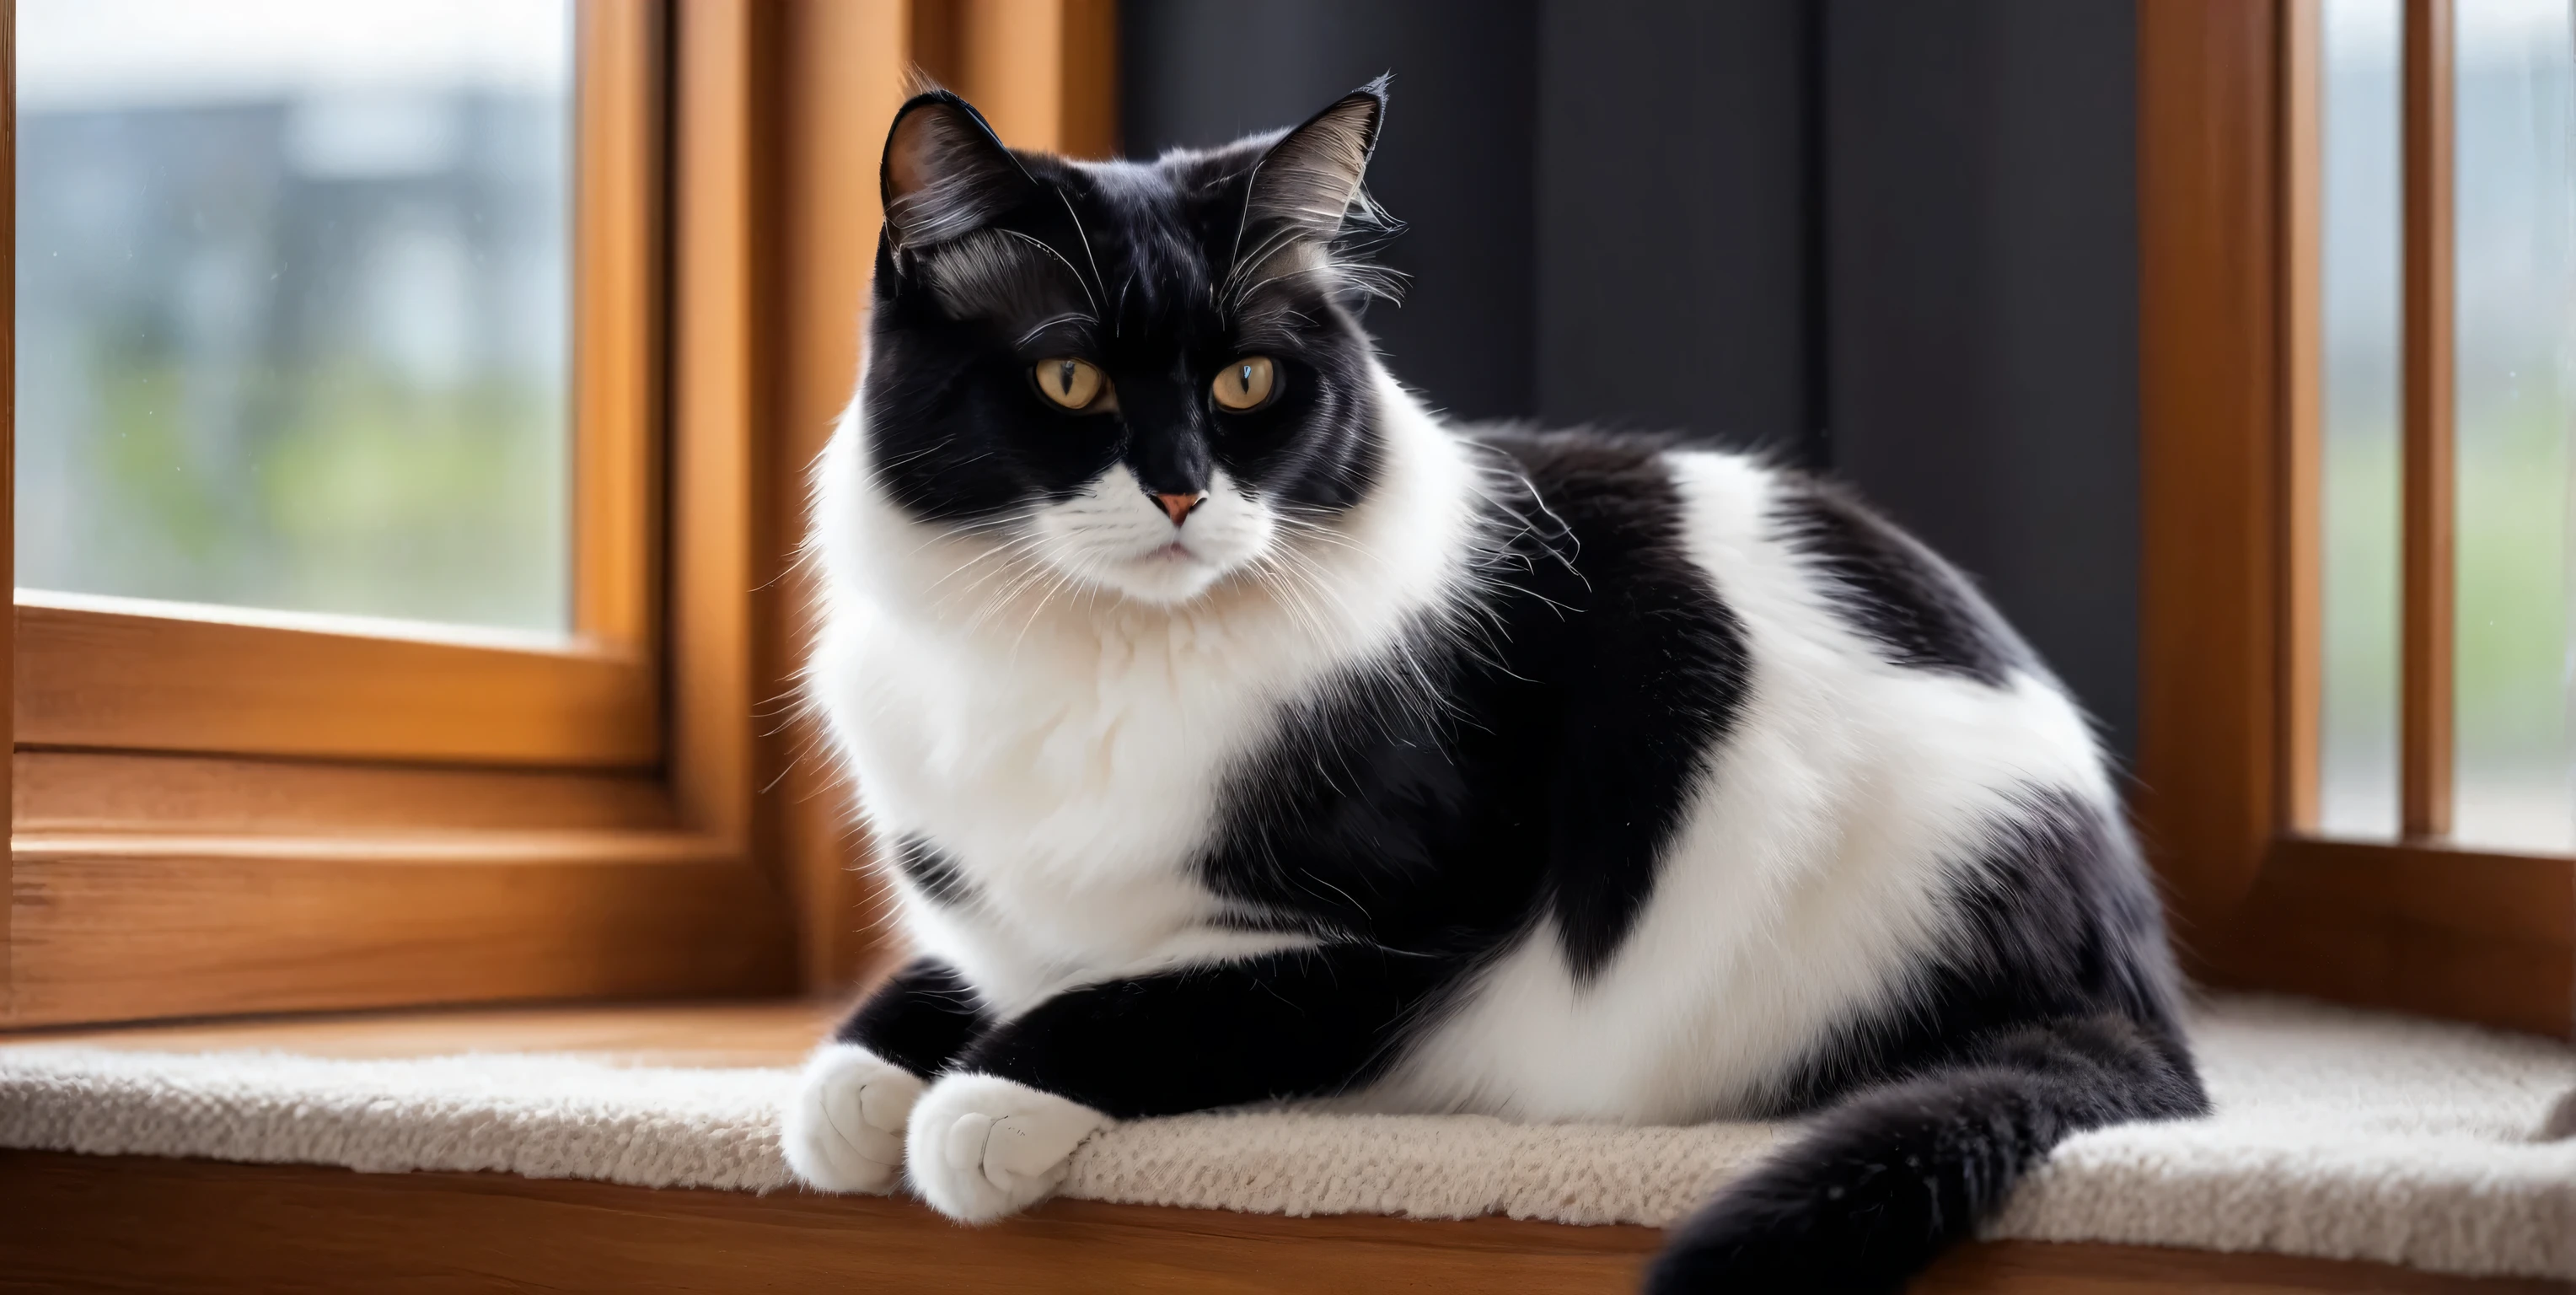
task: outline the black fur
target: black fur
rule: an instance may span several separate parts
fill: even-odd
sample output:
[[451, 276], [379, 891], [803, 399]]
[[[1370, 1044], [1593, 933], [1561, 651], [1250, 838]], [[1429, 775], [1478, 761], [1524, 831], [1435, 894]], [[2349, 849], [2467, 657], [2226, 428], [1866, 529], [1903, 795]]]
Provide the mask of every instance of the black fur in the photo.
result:
[[1084, 1103], [1118, 1118], [1137, 1118], [1339, 1091], [1374, 1077], [1395, 1058], [1409, 1014], [1447, 979], [1450, 965], [1376, 946], [1347, 943], [1083, 988], [1058, 996], [977, 1040], [960, 1060], [963, 1068], [1010, 1078]]
[[1866, 1090], [1827, 1114], [1814, 1129], [1675, 1230], [1644, 1284], [1650, 1295], [1696, 1295], [1706, 1292], [1894, 1292], [1949, 1244], [1967, 1238], [2004, 1204], [2015, 1184], [2058, 1142], [2071, 1133], [2112, 1123], [2205, 1114], [2208, 1100], [2171, 1029], [2107, 1012], [2029, 1022], [1972, 1037], [1954, 1051], [1956, 1058]]
[[972, 883], [956, 863], [928, 841], [916, 836], [909, 836], [898, 842], [891, 854], [893, 864], [927, 899], [942, 905], [955, 906], [971, 902], [974, 892]]
[[1654, 887], [1656, 862], [1671, 841], [1709, 757], [1733, 727], [1747, 688], [1746, 646], [1736, 617], [1684, 552], [1679, 532], [1682, 502], [1651, 440], [1593, 436], [1500, 434], [1487, 438], [1513, 456], [1571, 545], [1563, 563], [1584, 575], [1548, 608], [1520, 608], [1519, 621], [1550, 620], [1579, 632], [1556, 634], [1549, 716], [1555, 723], [1556, 774], [1548, 793], [1548, 886], [1564, 952], [1578, 977], [1590, 978], [1615, 952]]
[[[1124, 1118], [1340, 1092], [1373, 1080], [1489, 961], [1544, 922], [1579, 981], [1597, 977], [1626, 943], [1694, 793], [1742, 716], [1755, 672], [1747, 628], [1683, 547], [1681, 501], [1658, 439], [1484, 430], [1473, 441], [1509, 488], [1488, 505], [1494, 540], [1467, 604], [1427, 613], [1398, 657], [1289, 707], [1269, 748], [1232, 770], [1199, 874], [1239, 928], [1313, 934], [1320, 948], [1080, 987], [993, 1024], [945, 968], [917, 963], [852, 1018], [841, 1033], [925, 1074], [952, 1068], [1002, 1075]], [[1276, 238], [1341, 255], [1373, 226], [1356, 182], [1384, 109], [1373, 85], [1293, 131], [1146, 165], [1083, 166], [1003, 149], [968, 107], [940, 93], [907, 104], [890, 145], [865, 397], [873, 461], [892, 499], [924, 521], [977, 526], [1076, 492], [1119, 463], [1155, 492], [1200, 490], [1220, 467], [1293, 516], [1320, 521], [1366, 497], [1383, 468], [1357, 298], [1371, 282], [1350, 270], [1244, 275]], [[2067, 1132], [2115, 1120], [2189, 1114], [2205, 1106], [2176, 1024], [2175, 981], [2155, 901], [2123, 824], [2069, 796], [2036, 791], [1956, 871], [1954, 940], [1877, 1011], [1848, 1022], [1768, 1094], [1777, 1113], [1823, 1112], [1817, 1130], [1683, 1229], [1652, 1280], [1664, 1291], [1887, 1289], [1994, 1211], [2023, 1170]], [[1828, 482], [1798, 477], [1767, 524], [1837, 590], [1834, 611], [1895, 664], [2001, 685], [2040, 664], [1958, 573]], [[1096, 362], [1116, 389], [1116, 409], [1071, 413], [1045, 403], [1027, 384], [1031, 364], [1061, 354]], [[1205, 395], [1216, 369], [1255, 350], [1280, 364], [1282, 395], [1247, 414], [1221, 411]], [[895, 863], [933, 903], [971, 904], [964, 872], [925, 841], [902, 842]]]
[[1843, 594], [1833, 608], [1853, 629], [1880, 644], [1891, 663], [1953, 672], [1999, 687], [2013, 668], [2033, 668], [2033, 654], [1990, 607], [1973, 595], [1962, 576], [1923, 545], [1873, 513], [1831, 482], [1811, 480], [1779, 503], [1774, 522], [1783, 541], [1807, 557]]
[[[895, 184], [894, 144], [921, 135], [929, 163], [972, 178], [923, 191], [937, 240], [904, 242], [900, 220], [879, 242], [864, 396], [882, 479], [895, 499], [926, 519], [965, 522], [1010, 514], [1032, 498], [1065, 498], [1120, 462], [1151, 492], [1192, 493], [1205, 489], [1216, 466], [1289, 509], [1342, 509], [1365, 494], [1375, 469], [1366, 363], [1368, 348], [1341, 282], [1328, 276], [1237, 273], [1239, 250], [1259, 246], [1260, 223], [1248, 203], [1258, 166], [1283, 136], [1268, 136], [1158, 166], [1076, 166], [1051, 156], [1004, 150], [970, 107], [942, 91], [906, 103], [891, 137], [885, 186], [889, 211], [915, 205]], [[1068, 412], [1033, 397], [1027, 372], [1039, 359], [1079, 354], [1098, 363], [1114, 388], [1116, 412]], [[1213, 375], [1250, 349], [1271, 356], [1280, 368], [1279, 395], [1254, 411], [1221, 411], [1204, 397]], [[1383, 97], [1366, 90], [1345, 101], [1363, 103], [1368, 141]], [[971, 229], [957, 231], [950, 210], [971, 211]]]
[[916, 959], [884, 982], [844, 1020], [834, 1033], [834, 1040], [865, 1046], [883, 1059], [925, 1078], [947, 1069], [988, 1022], [971, 987], [953, 969], [931, 958]]
[[1746, 685], [1745, 644], [1733, 614], [1679, 548], [1677, 496], [1653, 440], [1493, 432], [1481, 439], [1533, 492], [1510, 506], [1517, 532], [1481, 610], [1490, 632], [1459, 639], [1424, 634], [1407, 653], [1422, 675], [1362, 678], [1292, 717], [1272, 749], [1237, 773], [1218, 843], [1201, 865], [1212, 887], [1241, 901], [1251, 921], [1374, 941], [1463, 969], [1548, 913], [1577, 973], [1590, 976], [1614, 953], [1654, 887], [1656, 862], [1685, 810], [1688, 790], [1734, 720]]

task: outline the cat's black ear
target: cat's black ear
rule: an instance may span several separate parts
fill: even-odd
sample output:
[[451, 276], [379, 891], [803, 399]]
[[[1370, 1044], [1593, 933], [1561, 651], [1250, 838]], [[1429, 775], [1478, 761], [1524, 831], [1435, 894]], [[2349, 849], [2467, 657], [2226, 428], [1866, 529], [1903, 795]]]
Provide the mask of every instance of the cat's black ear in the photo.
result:
[[1354, 204], [1362, 201], [1362, 186], [1386, 107], [1388, 77], [1382, 75], [1283, 135], [1260, 159], [1251, 177], [1245, 214], [1248, 225], [1289, 229], [1326, 243], [1336, 237]]
[[887, 141], [881, 166], [881, 194], [888, 232], [897, 253], [929, 247], [970, 233], [1025, 201], [1037, 185], [973, 107], [948, 90], [933, 90], [914, 96], [898, 110]]

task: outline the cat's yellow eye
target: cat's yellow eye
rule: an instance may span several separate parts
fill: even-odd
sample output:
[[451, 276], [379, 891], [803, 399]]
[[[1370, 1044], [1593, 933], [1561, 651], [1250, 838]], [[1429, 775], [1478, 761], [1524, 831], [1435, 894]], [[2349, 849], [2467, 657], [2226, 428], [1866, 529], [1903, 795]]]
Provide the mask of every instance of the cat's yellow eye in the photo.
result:
[[1218, 373], [1212, 384], [1212, 395], [1217, 404], [1229, 410], [1244, 411], [1259, 407], [1271, 397], [1276, 380], [1275, 363], [1268, 357], [1253, 356], [1240, 358]]
[[1056, 357], [1039, 362], [1032, 371], [1037, 386], [1047, 399], [1068, 410], [1088, 409], [1100, 396], [1106, 385], [1105, 377], [1097, 367], [1084, 360], [1068, 357]]

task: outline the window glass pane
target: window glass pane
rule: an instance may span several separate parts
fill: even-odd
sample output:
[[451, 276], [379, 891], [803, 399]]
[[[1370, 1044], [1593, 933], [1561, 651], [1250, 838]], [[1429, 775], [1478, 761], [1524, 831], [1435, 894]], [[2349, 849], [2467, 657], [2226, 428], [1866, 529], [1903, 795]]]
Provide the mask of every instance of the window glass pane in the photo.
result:
[[2322, 482], [2322, 639], [2319, 771], [2321, 829], [2331, 834], [2388, 837], [2398, 831], [2398, 721], [2400, 268], [2400, 13], [2397, 0], [2327, 0], [2321, 11], [2321, 72]]
[[61, 590], [560, 630], [569, 619], [567, 332], [570, 0], [19, 0], [16, 554], [19, 584]]
[[2571, 185], [2571, 126], [2576, 126], [2576, 47], [2567, 0], [2459, 0], [2456, 126], [2458, 538], [2455, 838], [2467, 844], [2546, 849], [2576, 847], [2576, 805], [2571, 805], [2568, 710], [2570, 321], [2576, 297], [2570, 242], [2576, 187]]

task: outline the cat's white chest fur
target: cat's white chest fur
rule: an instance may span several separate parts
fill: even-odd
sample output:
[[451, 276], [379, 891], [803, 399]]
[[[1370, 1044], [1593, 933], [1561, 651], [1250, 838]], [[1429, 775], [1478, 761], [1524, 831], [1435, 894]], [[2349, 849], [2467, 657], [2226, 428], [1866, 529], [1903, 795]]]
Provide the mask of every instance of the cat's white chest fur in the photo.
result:
[[1250, 746], [1275, 737], [1278, 712], [1357, 664], [1384, 661], [1395, 638], [1460, 579], [1465, 528], [1474, 525], [1465, 452], [1385, 378], [1388, 416], [1379, 490], [1344, 517], [1332, 541], [1299, 548], [1177, 607], [1148, 607], [1015, 568], [1016, 552], [974, 532], [946, 531], [912, 522], [869, 482], [855, 410], [818, 467], [818, 538], [828, 606], [809, 681], [882, 845], [917, 836], [936, 848], [975, 893], [966, 904], [931, 904], [907, 890], [905, 926], [925, 950], [950, 960], [1005, 1010], [1069, 984], [1283, 941], [1214, 927], [1221, 900], [1198, 882], [1194, 865], [1215, 832], [1225, 784]]
[[1213, 643], [1064, 639], [1059, 625], [1005, 650], [908, 625], [882, 613], [838, 619], [825, 645], [834, 682], [826, 697], [872, 824], [881, 835], [922, 837], [958, 869], [974, 894], [967, 904], [910, 914], [916, 934], [944, 934], [976, 983], [1030, 988], [1142, 961], [1215, 915], [1218, 900], [1193, 880], [1191, 864], [1207, 842], [1224, 772], [1237, 756], [1242, 734], [1263, 731], [1264, 691], [1225, 666]]

